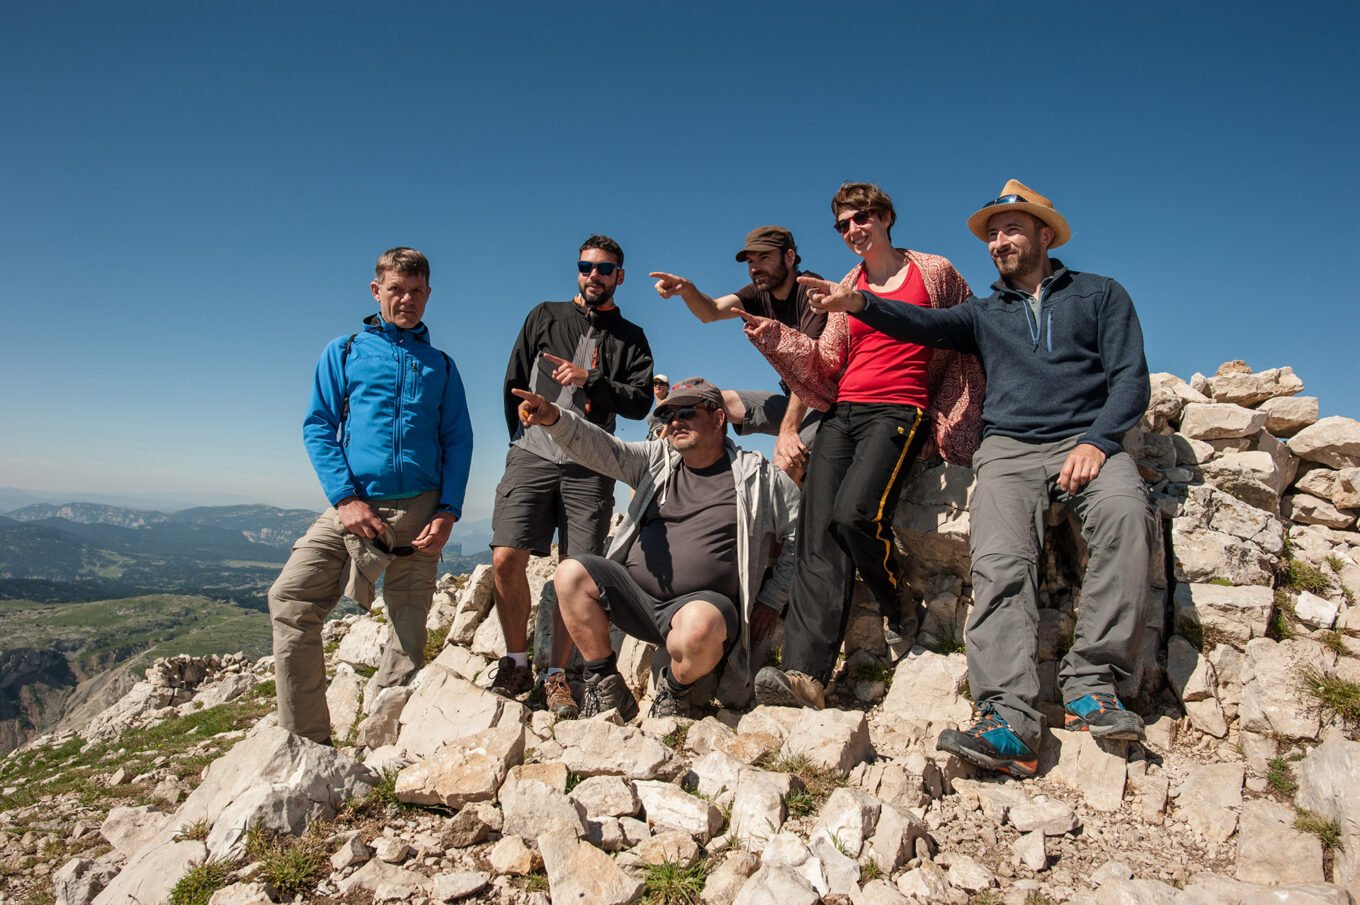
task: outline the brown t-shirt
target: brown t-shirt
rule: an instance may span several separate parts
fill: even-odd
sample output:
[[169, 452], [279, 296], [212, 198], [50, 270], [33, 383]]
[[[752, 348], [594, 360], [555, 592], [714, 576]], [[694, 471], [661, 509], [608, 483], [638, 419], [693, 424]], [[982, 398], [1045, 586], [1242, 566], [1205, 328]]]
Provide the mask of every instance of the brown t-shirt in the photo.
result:
[[[827, 315], [811, 308], [807, 301], [807, 288], [795, 282], [791, 297], [777, 300], [768, 290], [760, 290], [751, 282], [735, 292], [744, 309], [760, 316], [772, 318], [798, 330], [814, 340], [820, 337], [825, 327]], [[798, 271], [794, 276], [807, 276], [821, 279], [817, 273]]]
[[659, 489], [642, 517], [639, 536], [629, 551], [625, 564], [631, 576], [646, 592], [661, 600], [669, 600], [696, 591], [713, 590], [736, 602], [740, 595], [740, 582], [737, 565], [737, 518], [734, 479], [729, 459], [725, 455], [711, 467], [695, 470], [679, 463], [664, 487]]

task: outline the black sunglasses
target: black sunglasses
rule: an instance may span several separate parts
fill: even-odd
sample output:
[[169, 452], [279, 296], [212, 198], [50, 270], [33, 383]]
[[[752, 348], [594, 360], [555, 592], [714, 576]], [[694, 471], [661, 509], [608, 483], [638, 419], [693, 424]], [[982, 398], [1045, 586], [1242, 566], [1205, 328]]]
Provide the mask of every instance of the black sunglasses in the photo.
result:
[[999, 197], [982, 206], [984, 208], [999, 205], [1017, 203], [1029, 203], [1027, 198], [1018, 194], [1008, 194]]
[[850, 216], [843, 219], [836, 220], [833, 226], [836, 232], [843, 235], [847, 232], [852, 222], [857, 225], [863, 225], [867, 223], [872, 213], [871, 211], [862, 210], [857, 212]]
[[416, 552], [414, 546], [404, 545], [389, 548], [385, 542], [380, 538], [375, 537], [371, 541], [372, 545], [384, 554], [399, 557], [411, 556]]
[[588, 275], [594, 270], [598, 271], [601, 276], [610, 277], [620, 265], [610, 262], [594, 262], [582, 260], [578, 262], [578, 271], [583, 275]]
[[[686, 405], [673, 408], [668, 407], [658, 408], [655, 414], [663, 423], [668, 423], [673, 420], [678, 419], [687, 421], [695, 417], [700, 407], [695, 405]], [[710, 406], [704, 404], [703, 409], [707, 411], [711, 410]]]

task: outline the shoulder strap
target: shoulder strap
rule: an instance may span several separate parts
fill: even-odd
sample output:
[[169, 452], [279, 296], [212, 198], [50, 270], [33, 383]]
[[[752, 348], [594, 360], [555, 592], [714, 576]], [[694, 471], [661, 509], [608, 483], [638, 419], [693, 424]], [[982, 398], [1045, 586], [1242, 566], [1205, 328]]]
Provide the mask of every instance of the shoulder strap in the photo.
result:
[[343, 432], [344, 426], [348, 422], [349, 412], [349, 399], [346, 369], [346, 363], [352, 346], [358, 334], [350, 334], [342, 350], [340, 374], [342, 387], [345, 391], [343, 402], [341, 423], [340, 428]]

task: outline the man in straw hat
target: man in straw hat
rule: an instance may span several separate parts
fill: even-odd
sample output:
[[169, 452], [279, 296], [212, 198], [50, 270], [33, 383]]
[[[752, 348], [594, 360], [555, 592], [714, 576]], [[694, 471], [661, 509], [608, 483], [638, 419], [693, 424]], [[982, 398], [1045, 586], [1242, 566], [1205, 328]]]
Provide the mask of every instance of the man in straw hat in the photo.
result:
[[1071, 270], [1048, 253], [1070, 239], [1070, 226], [1047, 198], [1013, 179], [968, 220], [969, 229], [987, 245], [1000, 276], [990, 296], [940, 310], [886, 303], [873, 294], [806, 279], [814, 306], [845, 311], [897, 339], [978, 354], [987, 374], [982, 445], [972, 459], [978, 482], [970, 504], [973, 608], [967, 627], [969, 681], [980, 718], [968, 729], [943, 731], [937, 747], [984, 767], [1022, 777], [1034, 775], [1044, 719], [1039, 709], [1037, 575], [1046, 513], [1051, 501], [1065, 502], [1080, 520], [1089, 555], [1073, 642], [1059, 669], [1067, 727], [1111, 739], [1142, 739], [1142, 718], [1122, 706], [1116, 688], [1136, 689], [1146, 608], [1151, 512], [1146, 491], [1133, 461], [1122, 449], [1122, 438], [1146, 409], [1150, 390], [1140, 325], [1127, 291], [1111, 278]]
[[[694, 315], [704, 323], [737, 318], [742, 311], [776, 320], [816, 340], [825, 329], [826, 315], [807, 304], [807, 290], [796, 282], [797, 277], [818, 275], [798, 269], [801, 261], [792, 232], [780, 225], [757, 227], [748, 233], [742, 248], [735, 254], [735, 261], [746, 264], [752, 281], [733, 293], [714, 298], [704, 293], [685, 277], [659, 271], [648, 274], [657, 280], [656, 291], [663, 300], [679, 295]], [[774, 462], [800, 484], [822, 413], [810, 408], [781, 380], [779, 393], [747, 390], [723, 390], [724, 407], [738, 436], [759, 433], [776, 436]]]

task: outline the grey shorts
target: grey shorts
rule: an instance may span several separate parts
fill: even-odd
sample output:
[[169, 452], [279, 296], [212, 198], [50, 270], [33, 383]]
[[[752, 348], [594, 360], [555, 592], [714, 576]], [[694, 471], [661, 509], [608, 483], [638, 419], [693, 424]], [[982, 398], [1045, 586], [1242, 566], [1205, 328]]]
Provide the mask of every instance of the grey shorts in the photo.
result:
[[560, 555], [600, 552], [614, 511], [614, 480], [573, 463], [558, 465], [512, 444], [507, 452], [505, 472], [497, 488], [492, 519], [493, 536], [489, 546], [527, 549], [537, 557], [550, 554], [554, 531], [558, 537]]
[[703, 600], [715, 606], [723, 616], [727, 631], [724, 647], [724, 656], [729, 654], [740, 637], [740, 620], [738, 606], [725, 595], [710, 591], [697, 591], [666, 601], [658, 600], [639, 586], [623, 564], [595, 555], [574, 555], [570, 557], [580, 563], [590, 575], [600, 593], [600, 604], [607, 612], [610, 620], [627, 634], [653, 644], [663, 645], [670, 631], [672, 619], [679, 610], [692, 601]]
[[[780, 426], [788, 407], [789, 397], [785, 394], [742, 390], [734, 390], [746, 411], [742, 424], [733, 426], [736, 435], [763, 434], [773, 436], [778, 436]], [[799, 428], [800, 436], [806, 446], [810, 449], [823, 414], [809, 407]]]

